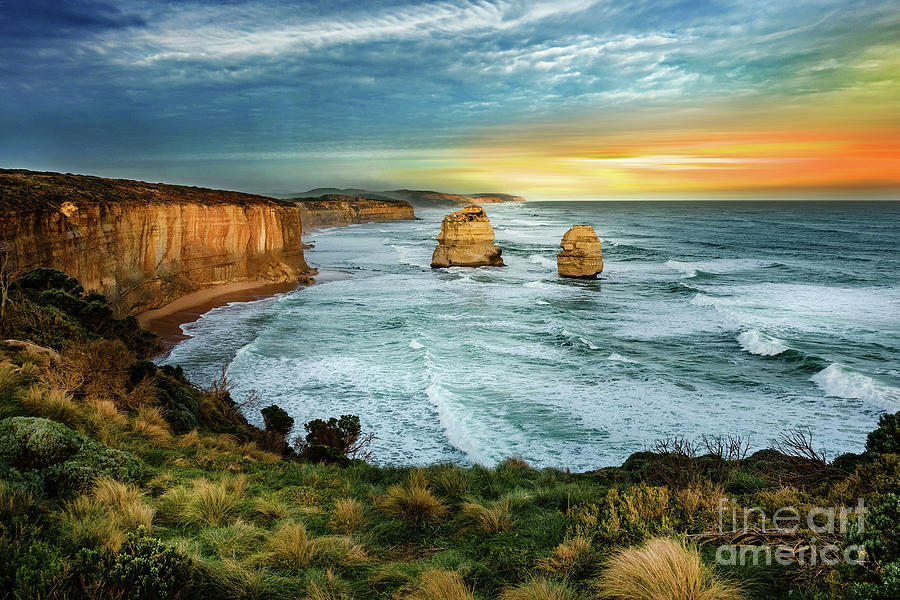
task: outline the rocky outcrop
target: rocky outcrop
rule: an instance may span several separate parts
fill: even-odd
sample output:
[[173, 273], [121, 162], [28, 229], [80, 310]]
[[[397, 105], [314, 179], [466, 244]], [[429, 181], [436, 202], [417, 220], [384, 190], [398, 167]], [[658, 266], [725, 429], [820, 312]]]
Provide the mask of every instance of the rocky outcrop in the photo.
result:
[[59, 269], [78, 279], [86, 289], [99, 291], [107, 297], [118, 316], [156, 308], [190, 292], [220, 284], [247, 281], [289, 282], [306, 281], [313, 272], [305, 263], [301, 240], [301, 211], [297, 206], [269, 198], [233, 192], [91, 177], [20, 171], [0, 171], [0, 243], [12, 249], [17, 264], [24, 269], [43, 266]]
[[472, 204], [448, 215], [443, 220], [440, 232], [436, 239], [439, 243], [433, 254], [431, 266], [436, 269], [453, 266], [504, 266], [501, 256], [501, 248], [493, 243], [495, 237], [493, 229], [483, 208]]
[[415, 220], [414, 208], [408, 202], [393, 200], [378, 200], [352, 196], [329, 194], [316, 198], [301, 199], [296, 201], [296, 205], [300, 208], [302, 220], [306, 231], [317, 228], [340, 226], [359, 223], [404, 220]]
[[603, 269], [601, 243], [593, 228], [588, 225], [575, 225], [564, 235], [560, 245], [563, 249], [557, 256], [558, 274], [563, 277], [582, 278], [595, 278]]

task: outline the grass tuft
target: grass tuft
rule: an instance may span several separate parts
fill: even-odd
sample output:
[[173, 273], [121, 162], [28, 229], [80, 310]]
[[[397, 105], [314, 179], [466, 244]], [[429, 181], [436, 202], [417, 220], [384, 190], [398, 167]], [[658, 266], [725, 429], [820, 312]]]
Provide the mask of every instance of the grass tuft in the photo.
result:
[[329, 524], [332, 530], [343, 533], [350, 533], [361, 527], [365, 522], [364, 506], [360, 501], [350, 498], [340, 499], [335, 501], [335, 509], [329, 522]]
[[461, 575], [457, 572], [440, 569], [429, 569], [422, 573], [415, 588], [404, 596], [404, 600], [474, 600], [474, 596], [465, 584]]
[[564, 583], [551, 581], [543, 578], [536, 578], [512, 588], [508, 588], [501, 593], [499, 600], [576, 600], [578, 597], [573, 590]]
[[493, 534], [502, 532], [511, 529], [513, 525], [513, 521], [508, 502], [500, 501], [487, 506], [474, 502], [467, 502], [462, 505], [462, 514], [474, 525], [486, 533]]
[[412, 470], [406, 484], [391, 485], [379, 502], [381, 510], [389, 516], [403, 520], [417, 526], [439, 523], [446, 514], [449, 508], [436, 497], [428, 487], [423, 469]]
[[709, 568], [702, 564], [700, 555], [696, 548], [668, 539], [655, 538], [643, 546], [626, 549], [612, 557], [597, 583], [598, 597], [606, 599], [635, 600], [737, 600], [744, 597], [739, 589], [717, 577]]

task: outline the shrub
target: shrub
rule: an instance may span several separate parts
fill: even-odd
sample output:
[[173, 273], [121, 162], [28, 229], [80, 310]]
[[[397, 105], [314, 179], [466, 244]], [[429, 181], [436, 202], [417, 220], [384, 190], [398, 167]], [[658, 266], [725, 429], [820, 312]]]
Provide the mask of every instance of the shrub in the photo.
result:
[[438, 523], [448, 511], [447, 506], [436, 497], [427, 486], [423, 470], [413, 470], [405, 484], [398, 484], [390, 486], [379, 504], [382, 511], [389, 516], [404, 520], [416, 526], [420, 526]]
[[265, 425], [265, 430], [275, 432], [279, 434], [283, 437], [287, 437], [294, 424], [294, 419], [288, 415], [288, 413], [276, 405], [271, 405], [261, 410]]
[[346, 533], [350, 533], [363, 525], [365, 521], [365, 517], [363, 504], [356, 499], [348, 498], [335, 500], [335, 509], [329, 522], [332, 529], [339, 532]]
[[50, 493], [65, 497], [71, 497], [90, 487], [98, 477], [108, 477], [123, 481], [136, 481], [141, 475], [141, 464], [128, 453], [106, 447], [63, 425], [46, 419], [27, 417], [12, 417], [0, 421], [0, 471], [4, 471], [2, 464], [6, 464], [7, 473], [0, 472], [0, 476], [27, 481], [39, 486], [44, 486]]
[[609, 490], [602, 502], [575, 506], [566, 513], [573, 523], [569, 530], [572, 535], [582, 535], [604, 543], [641, 542], [655, 535], [667, 535], [673, 532], [668, 512], [669, 496], [667, 488], [659, 487], [651, 487], [641, 484], [621, 491], [614, 489]]
[[883, 454], [900, 454], [900, 412], [882, 415], [879, 420], [878, 427], [867, 435], [866, 451]]
[[671, 540], [657, 538], [638, 548], [628, 548], [611, 557], [597, 584], [598, 597], [623, 600], [737, 600], [743, 597], [738, 588], [718, 578], [709, 568], [702, 564], [699, 553], [696, 549]]
[[461, 575], [456, 572], [439, 569], [429, 569], [422, 573], [415, 588], [404, 596], [404, 600], [474, 600], [474, 596], [465, 584]]
[[565, 583], [553, 582], [543, 578], [536, 578], [512, 588], [507, 589], [502, 592], [500, 596], [500, 600], [576, 600], [577, 596]]
[[316, 419], [305, 424], [304, 427], [307, 433], [304, 439], [298, 440], [297, 451], [302, 457], [314, 462], [326, 463], [347, 464], [350, 459], [358, 458], [364, 460], [370, 456], [368, 447], [374, 436], [361, 436], [361, 426], [359, 417], [354, 415], [342, 415], [340, 419], [330, 418], [327, 422], [320, 419]]
[[192, 571], [190, 561], [174, 549], [147, 535], [143, 532], [127, 535], [118, 552], [114, 554], [104, 554], [99, 570], [109, 598], [121, 597], [139, 600], [152, 600], [179, 597], [185, 586], [191, 579]]

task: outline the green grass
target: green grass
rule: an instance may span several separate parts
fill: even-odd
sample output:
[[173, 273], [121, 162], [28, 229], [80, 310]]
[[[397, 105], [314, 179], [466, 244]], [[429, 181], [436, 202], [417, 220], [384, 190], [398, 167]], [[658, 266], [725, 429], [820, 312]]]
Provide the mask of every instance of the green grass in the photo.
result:
[[[314, 464], [260, 450], [264, 437], [215, 397], [192, 386], [176, 373], [150, 370], [150, 380], [130, 381], [137, 354], [106, 361], [102, 374], [83, 352], [130, 352], [120, 344], [74, 341], [61, 344], [63, 367], [76, 373], [63, 379], [23, 354], [0, 345], [0, 416], [44, 417], [66, 424], [73, 432], [42, 420], [30, 429], [56, 441], [42, 445], [37, 436], [26, 453], [14, 435], [0, 439], [0, 597], [157, 597], [145, 590], [167, 589], [177, 581], [174, 597], [305, 598], [312, 600], [570, 600], [601, 597], [640, 598], [635, 588], [693, 582], [711, 598], [735, 598], [734, 582], [746, 599], [889, 597], [900, 549], [900, 457], [892, 453], [860, 456], [852, 471], [785, 484], [767, 466], [778, 462], [772, 454], [742, 463], [727, 492], [738, 507], [762, 507], [771, 514], [779, 507], [852, 506], [863, 496], [875, 519], [865, 532], [848, 532], [843, 541], [864, 543], [871, 551], [871, 563], [861, 567], [714, 567], [714, 546], [695, 551], [681, 542], [685, 536], [715, 529], [717, 504], [724, 484], [703, 480], [671, 488], [641, 478], [634, 469], [608, 468], [580, 475], [552, 469], [538, 470], [515, 458], [493, 466], [434, 465], [424, 468], [383, 467], [354, 461], [346, 466]], [[878, 447], [892, 447], [893, 421], [885, 420]], [[174, 423], [192, 409], [197, 426], [179, 429]], [[53, 481], [77, 481], [78, 490], [54, 489]], [[81, 445], [75, 459], [65, 460], [66, 444]], [[664, 590], [654, 599], [682, 598]]]

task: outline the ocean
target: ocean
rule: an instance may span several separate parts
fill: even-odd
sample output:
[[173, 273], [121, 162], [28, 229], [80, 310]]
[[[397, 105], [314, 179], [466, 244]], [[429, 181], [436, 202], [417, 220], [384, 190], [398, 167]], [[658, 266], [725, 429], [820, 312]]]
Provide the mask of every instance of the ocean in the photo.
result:
[[[190, 378], [206, 385], [225, 364], [239, 401], [255, 389], [263, 403], [246, 416], [261, 425], [258, 408], [277, 403], [297, 420], [296, 435], [311, 418], [359, 414], [364, 430], [376, 433], [374, 461], [383, 464], [477, 463], [489, 465], [515, 455], [535, 466], [583, 471], [616, 464], [665, 436], [738, 435], [749, 437], [752, 450], [764, 448], [784, 430], [806, 427], [829, 457], [862, 450], [880, 415], [900, 409], [900, 202], [529, 202], [486, 206], [507, 267], [431, 269], [429, 263], [444, 210], [417, 210], [418, 221], [365, 224], [310, 232], [307, 261], [321, 269], [346, 271], [349, 277], [254, 302], [234, 303], [213, 310], [182, 328], [189, 337], [163, 360], [182, 365]], [[561, 236], [572, 224], [592, 224], [603, 244], [605, 269], [598, 281], [568, 280], [557, 277], [555, 257]]]

